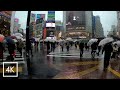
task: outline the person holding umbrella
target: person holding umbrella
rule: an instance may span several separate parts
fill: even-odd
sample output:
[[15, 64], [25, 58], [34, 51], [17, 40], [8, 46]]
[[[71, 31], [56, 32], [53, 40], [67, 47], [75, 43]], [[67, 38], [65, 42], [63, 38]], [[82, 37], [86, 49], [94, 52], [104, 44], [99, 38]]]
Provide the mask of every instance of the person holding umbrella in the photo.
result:
[[103, 47], [102, 51], [102, 55], [104, 51], [104, 69], [102, 70], [106, 71], [109, 65], [110, 57], [111, 59], [111, 54], [113, 50], [112, 43], [114, 40], [113, 38], [109, 37], [105, 38], [104, 39], [100, 41], [98, 46], [102, 46]]
[[113, 51], [112, 42], [108, 42], [110, 43], [105, 44], [103, 48], [102, 53], [102, 55], [104, 51], [105, 52], [104, 55], [104, 70], [105, 72], [107, 68], [108, 68], [111, 55], [112, 51]]
[[80, 53], [80, 57], [83, 57], [84, 45], [85, 44], [81, 41], [79, 44]]
[[15, 44], [12, 38], [8, 36], [4, 39], [6, 39], [8, 47], [8, 49], [10, 56], [7, 57], [7, 59], [13, 61], [14, 60], [14, 56], [13, 58], [15, 51], [14, 53], [15, 48]]

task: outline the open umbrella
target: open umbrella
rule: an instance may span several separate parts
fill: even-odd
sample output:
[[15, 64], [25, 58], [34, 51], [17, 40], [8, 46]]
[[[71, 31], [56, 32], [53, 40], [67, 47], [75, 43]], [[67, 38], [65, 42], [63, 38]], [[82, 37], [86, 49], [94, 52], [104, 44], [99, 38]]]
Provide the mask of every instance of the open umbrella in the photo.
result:
[[91, 46], [93, 43], [98, 41], [98, 39], [90, 39], [88, 43], [87, 42], [87, 46]]
[[1, 33], [0, 35], [0, 42], [3, 42], [4, 41], [4, 37]]
[[24, 36], [20, 33], [15, 33], [14, 36], [18, 36], [22, 37]]
[[106, 38], [100, 41], [98, 46], [103, 46], [108, 43], [114, 41], [114, 39], [109, 37]]
[[16, 36], [16, 39], [22, 39], [22, 37], [18, 36]]
[[120, 41], [113, 42], [113, 46], [115, 44], [119, 45], [117, 46], [120, 47]]
[[73, 41], [73, 39], [69, 37], [65, 39], [68, 41]]

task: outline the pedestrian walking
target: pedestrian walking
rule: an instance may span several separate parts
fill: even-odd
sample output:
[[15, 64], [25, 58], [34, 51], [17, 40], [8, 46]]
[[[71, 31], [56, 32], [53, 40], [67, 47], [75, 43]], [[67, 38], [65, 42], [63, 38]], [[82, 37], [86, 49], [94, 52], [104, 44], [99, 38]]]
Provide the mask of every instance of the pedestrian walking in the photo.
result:
[[116, 57], [118, 51], [118, 47], [117, 44], [114, 44], [113, 47], [113, 53], [111, 57], [111, 58], [116, 59], [117, 55]]
[[79, 44], [80, 53], [80, 57], [83, 57], [84, 48], [84, 44], [85, 43], [81, 42]]
[[69, 40], [68, 42], [67, 40], [66, 45], [67, 52], [69, 52]]
[[48, 40], [47, 45], [47, 53], [49, 53], [50, 49], [50, 42]]
[[13, 61], [14, 60], [15, 48], [15, 43], [8, 43], [7, 46], [8, 44], [8, 49], [10, 56], [7, 57], [7, 60], [9, 60]]
[[94, 58], [96, 53], [97, 47], [98, 46], [97, 42], [94, 42], [91, 46], [91, 54], [92, 58]]
[[88, 48], [87, 43], [83, 44], [85, 45], [85, 49], [88, 50]]
[[104, 70], [105, 72], [108, 67], [111, 56], [112, 50], [113, 52], [112, 42], [108, 42], [110, 43], [105, 44], [103, 48], [102, 53], [102, 55], [104, 51]]
[[61, 43], [60, 41], [60, 45], [63, 53], [64, 45], [64, 41], [63, 41]]
[[98, 50], [97, 54], [99, 57], [99, 53], [101, 52], [101, 46], [98, 46]]
[[20, 39], [18, 42], [18, 50], [20, 54], [21, 58], [22, 56], [22, 51], [24, 47], [24, 44], [22, 40]]
[[55, 42], [51, 42], [51, 51], [53, 51], [54, 53], [55, 47]]
[[77, 42], [75, 42], [75, 47], [77, 50]]
[[33, 47], [31, 39], [29, 42], [29, 50], [31, 54], [32, 58], [33, 56]]

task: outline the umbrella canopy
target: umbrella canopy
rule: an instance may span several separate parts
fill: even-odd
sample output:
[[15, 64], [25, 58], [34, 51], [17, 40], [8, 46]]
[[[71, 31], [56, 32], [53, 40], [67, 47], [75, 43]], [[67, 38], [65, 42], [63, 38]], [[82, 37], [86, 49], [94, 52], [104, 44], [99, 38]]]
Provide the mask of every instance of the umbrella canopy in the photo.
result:
[[22, 37], [24, 36], [20, 33], [15, 33], [14, 36], [18, 36]]
[[90, 39], [88, 43], [87, 42], [87, 46], [91, 46], [93, 43], [98, 41], [98, 39]]
[[73, 39], [69, 37], [70, 38], [66, 38], [67, 41], [73, 41]]
[[0, 35], [0, 42], [3, 42], [4, 41], [4, 37], [1, 33]]
[[108, 43], [114, 41], [114, 39], [109, 37], [110, 38], [106, 38], [100, 41], [98, 46], [103, 46]]
[[45, 41], [48, 42], [46, 41], [54, 42], [57, 40], [55, 39], [51, 39], [47, 38], [43, 41]]
[[18, 36], [16, 36], [16, 39], [22, 39], [22, 37]]
[[9, 36], [5, 38], [7, 42], [7, 43], [14, 44], [14, 40], [10, 37]]
[[113, 46], [115, 44], [119, 45], [117, 46], [120, 47], [120, 41], [113, 42]]

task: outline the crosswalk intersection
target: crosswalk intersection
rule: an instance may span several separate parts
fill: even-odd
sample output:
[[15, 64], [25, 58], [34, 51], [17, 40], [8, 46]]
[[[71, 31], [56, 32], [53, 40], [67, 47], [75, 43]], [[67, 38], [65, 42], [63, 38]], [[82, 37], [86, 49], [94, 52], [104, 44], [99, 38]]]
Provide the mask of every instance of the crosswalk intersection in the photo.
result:
[[[25, 58], [24, 57], [23, 54], [24, 54], [24, 51], [22, 52], [23, 53], [21, 57], [20, 54], [17, 50], [15, 52], [17, 53], [15, 54], [16, 55], [14, 59], [14, 62], [18, 62], [20, 65], [21, 63], [25, 63]], [[0, 59], [0, 65], [3, 64], [3, 62], [11, 62], [11, 61], [8, 61], [6, 60], [7, 56], [9, 56], [9, 54], [8, 51], [7, 51], [3, 53], [3, 60], [2, 59]], [[3, 61], [3, 62], [2, 62]]]

